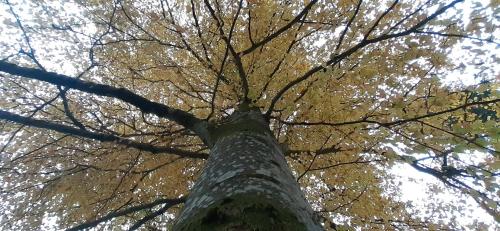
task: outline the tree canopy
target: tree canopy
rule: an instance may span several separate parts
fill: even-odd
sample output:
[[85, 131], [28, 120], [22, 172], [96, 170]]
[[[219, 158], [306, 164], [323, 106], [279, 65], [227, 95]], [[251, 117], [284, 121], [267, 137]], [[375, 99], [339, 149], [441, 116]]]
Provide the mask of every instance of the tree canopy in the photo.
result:
[[[289, 164], [313, 208], [322, 219], [325, 229], [462, 229], [465, 225], [457, 219], [469, 219], [469, 228], [493, 228], [500, 219], [499, 194], [500, 102], [498, 58], [499, 37], [498, 1], [448, 1], [426, 0], [402, 1], [322, 0], [289, 1], [253, 0], [227, 1], [123, 0], [59, 1], [3, 0], [0, 7], [0, 185], [0, 227], [5, 230], [32, 230], [37, 227], [54, 225], [59, 229], [97, 227], [116, 227], [124, 229], [169, 227], [204, 164], [212, 142], [205, 137], [206, 127], [219, 121], [244, 104], [259, 107], [284, 150]], [[463, 200], [471, 199], [493, 218], [489, 224], [474, 214], [467, 214], [466, 203], [452, 204], [431, 200], [424, 209], [401, 200], [400, 182], [390, 169], [401, 164], [439, 180], [430, 190], [436, 193], [446, 191]]]

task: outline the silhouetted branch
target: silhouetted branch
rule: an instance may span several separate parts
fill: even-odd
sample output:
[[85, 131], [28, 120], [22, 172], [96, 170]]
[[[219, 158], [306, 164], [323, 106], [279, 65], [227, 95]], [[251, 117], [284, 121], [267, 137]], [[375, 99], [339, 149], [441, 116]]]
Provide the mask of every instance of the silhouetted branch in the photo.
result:
[[207, 155], [194, 152], [167, 147], [160, 146], [156, 146], [149, 144], [142, 143], [119, 137], [114, 135], [92, 132], [85, 130], [79, 129], [69, 126], [41, 120], [31, 118], [17, 115], [6, 111], [0, 110], [0, 119], [6, 120], [12, 122], [18, 123], [23, 125], [28, 126], [47, 129], [63, 133], [81, 137], [88, 138], [104, 142], [113, 142], [135, 148], [140, 150], [147, 151], [153, 153], [169, 153], [177, 155], [184, 157], [206, 159]]
[[40, 64], [35, 55], [35, 51], [32, 46], [31, 44], [31, 40], [28, 35], [26, 30], [22, 23], [20, 18], [15, 12], [13, 8], [11, 3], [7, 0], [6, 1], [7, 5], [9, 6], [9, 10], [16, 20], [17, 25], [20, 29], [22, 31], [23, 37], [29, 49], [29, 51], [24, 51], [21, 47], [20, 53], [27, 55], [38, 67], [44, 70], [46, 69]]
[[196, 11], [195, 4], [193, 0], [190, 0], [191, 6], [191, 11], [193, 19], [195, 23], [195, 27], [197, 32], [198, 37], [202, 46], [204, 52], [205, 58], [206, 59], [208, 63], [212, 63], [212, 62], [208, 53], [208, 49], [207, 48], [204, 40], [202, 36], [201, 28], [199, 24], [198, 16], [196, 15]]
[[357, 120], [341, 122], [322, 122], [324, 121], [316, 122], [309, 122], [305, 121], [301, 122], [295, 122], [285, 121], [278, 118], [272, 118], [276, 119], [282, 123], [287, 125], [298, 126], [312, 126], [316, 125], [331, 126], [341, 126], [357, 124], [366, 123], [376, 124], [385, 127], [389, 127], [404, 124], [408, 122], [417, 121], [423, 119], [432, 117], [448, 113], [467, 108], [472, 106], [492, 104], [500, 102], [500, 99], [494, 99], [492, 100], [483, 101], [477, 102], [472, 102], [448, 109], [435, 112], [431, 112], [427, 114], [422, 115], [406, 119], [402, 119], [389, 122], [380, 122], [366, 118], [364, 118]]
[[446, 37], [455, 37], [462, 38], [479, 41], [482, 42], [492, 43], [498, 45], [500, 45], [500, 43], [498, 42], [493, 41], [493, 37], [487, 39], [475, 37], [467, 35], [460, 34], [446, 33], [431, 31], [425, 31], [417, 30], [416, 33], [423, 34], [434, 35]]
[[339, 50], [340, 47], [343, 41], [344, 37], [346, 34], [350, 26], [354, 20], [359, 11], [360, 7], [362, 3], [362, 0], [359, 0], [354, 12], [341, 34], [339, 38], [339, 41], [335, 49], [335, 51]]
[[394, 7], [398, 4], [399, 0], [395, 0], [391, 5], [389, 8], [388, 8], [379, 16], [375, 22], [365, 34], [363, 38], [363, 40], [366, 40], [373, 31], [378, 25], [383, 18], [390, 12], [391, 12]]
[[495, 99], [491, 100], [478, 102], [474, 102], [468, 103], [452, 108], [449, 109], [436, 112], [431, 112], [427, 114], [407, 119], [398, 120], [391, 122], [383, 123], [372, 121], [370, 122], [379, 124], [383, 126], [392, 126], [402, 124], [407, 122], [414, 121], [439, 115], [448, 113], [476, 105], [483, 105], [496, 103], [500, 102], [500, 99]]
[[147, 222], [161, 215], [167, 211], [172, 205], [168, 204], [162, 207], [162, 208], [147, 215], [140, 220], [133, 224], [129, 229], [129, 231], [137, 230], [139, 228]]
[[219, 31], [219, 34], [224, 42], [226, 43], [227, 48], [230, 52], [232, 56], [238, 71], [238, 76], [240, 77], [242, 88], [243, 93], [242, 102], [245, 103], [249, 103], [248, 95], [249, 91], [248, 82], [246, 74], [244, 70], [240, 55], [239, 55], [231, 44], [231, 39], [234, 28], [237, 19], [241, 10], [243, 1], [240, 0], [236, 14], [234, 17], [229, 33], [229, 36], [224, 35], [223, 26], [217, 17], [214, 10], [210, 4], [208, 0], [204, 0], [205, 4], [209, 10], [210, 13], [213, 19], [216, 23]]
[[307, 5], [296, 17], [284, 26], [279, 29], [275, 32], [260, 41], [253, 43], [252, 46], [240, 52], [239, 51], [240, 56], [243, 56], [250, 53], [261, 46], [262, 46], [269, 42], [273, 39], [277, 37], [286, 31], [299, 21], [304, 15], [306, 15], [313, 6], [318, 0], [312, 0]]
[[73, 123], [74, 124], [81, 129], [84, 130], [86, 129], [84, 125], [75, 118], [69, 107], [68, 99], [67, 99], [66, 95], [67, 89], [62, 89], [59, 85], [58, 90], [59, 88], [59, 95], [60, 95], [63, 102], [63, 105], [65, 114]]
[[338, 63], [352, 54], [365, 47], [368, 45], [390, 39], [409, 35], [416, 32], [423, 26], [445, 12], [448, 9], [452, 7], [463, 0], [456, 0], [437, 10], [432, 14], [419, 22], [413, 26], [406, 30], [398, 33], [388, 34], [383, 34], [379, 36], [372, 39], [366, 38], [354, 46], [348, 49], [340, 54], [336, 55], [332, 55], [328, 61], [321, 65], [314, 67], [305, 73], [300, 77], [296, 79], [291, 81], [280, 90], [272, 99], [268, 109], [264, 116], [268, 119], [273, 111], [276, 104], [283, 96], [286, 92], [294, 87], [300, 83], [310, 78], [314, 74], [321, 70], [325, 70], [327, 66], [332, 66]]
[[206, 128], [207, 122], [198, 118], [187, 112], [177, 109], [169, 107], [163, 104], [151, 101], [124, 88], [118, 88], [103, 84], [95, 83], [74, 78], [64, 75], [33, 68], [19, 66], [15, 64], [3, 61], [0, 61], [0, 71], [15, 75], [38, 80], [60, 86], [76, 89], [84, 92], [91, 93], [96, 95], [116, 98], [135, 106], [145, 113], [151, 113], [156, 115], [173, 121], [193, 131], [199, 135], [204, 142], [208, 143], [208, 132]]
[[480, 206], [484, 209], [498, 222], [500, 221], [500, 213], [493, 208], [491, 208], [487, 201], [490, 200], [498, 207], [500, 204], [499, 202], [494, 201], [490, 198], [484, 193], [469, 186], [461, 181], [446, 173], [447, 172], [442, 172], [429, 167], [424, 166], [419, 164], [418, 161], [414, 161], [409, 163], [412, 167], [421, 172], [426, 173], [433, 176], [442, 182], [446, 185], [450, 186], [470, 195]]
[[500, 154], [500, 151], [497, 151], [493, 149], [486, 147], [485, 146], [480, 144], [473, 139], [468, 139], [470, 138], [465, 137], [449, 131], [435, 126], [429, 123], [428, 123], [421, 121], [417, 121], [420, 123], [427, 126], [432, 128], [443, 132], [453, 136], [461, 139], [467, 141], [467, 143], [471, 143], [475, 145], [480, 148], [487, 150], [488, 152]]
[[118, 217], [123, 216], [140, 211], [146, 209], [152, 208], [157, 205], [166, 204], [162, 209], [166, 208], [165, 210], [183, 202], [184, 204], [186, 196], [181, 198], [173, 199], [159, 199], [154, 201], [150, 203], [138, 205], [139, 206], [134, 206], [118, 211], [111, 212], [104, 216], [93, 221], [87, 222], [73, 227], [65, 230], [68, 231], [73, 231], [82, 230], [94, 227], [101, 223]]

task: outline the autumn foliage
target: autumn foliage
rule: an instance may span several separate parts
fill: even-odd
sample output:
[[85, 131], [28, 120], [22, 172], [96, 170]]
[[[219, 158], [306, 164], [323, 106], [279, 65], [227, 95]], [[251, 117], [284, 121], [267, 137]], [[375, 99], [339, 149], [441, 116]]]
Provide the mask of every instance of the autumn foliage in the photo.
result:
[[[262, 0], [228, 1], [121, 0], [63, 1], [4, 1], [0, 4], [0, 199], [0, 230], [31, 230], [50, 226], [54, 229], [98, 227], [169, 229], [208, 156], [210, 145], [202, 125], [215, 124], [242, 105], [259, 107], [284, 150], [290, 167], [326, 229], [342, 230], [349, 228], [367, 230], [493, 228], [500, 219], [498, 165], [500, 148], [498, 47], [499, 41], [498, 1], [372, 1], [342, 0], [280, 1]], [[444, 191], [462, 200], [470, 200], [488, 214], [488, 218], [466, 213], [466, 203], [452, 204], [430, 198], [425, 209], [401, 200], [400, 181], [391, 169], [401, 165], [437, 179], [430, 189], [437, 194]], [[468, 222], [457, 222], [467, 216]]]

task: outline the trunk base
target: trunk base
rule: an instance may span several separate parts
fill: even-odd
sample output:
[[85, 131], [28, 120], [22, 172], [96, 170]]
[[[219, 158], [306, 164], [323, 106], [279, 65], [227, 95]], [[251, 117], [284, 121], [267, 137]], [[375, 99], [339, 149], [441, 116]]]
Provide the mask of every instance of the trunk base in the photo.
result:
[[274, 230], [288, 230], [293, 231], [306, 230], [305, 226], [297, 220], [293, 214], [282, 208], [276, 203], [262, 196], [248, 195], [240, 195], [242, 194], [224, 199], [221, 203], [213, 205], [198, 213], [197, 217], [191, 220], [191, 223], [185, 226], [180, 230], [196, 230], [245, 231], [268, 230], [271, 228]]

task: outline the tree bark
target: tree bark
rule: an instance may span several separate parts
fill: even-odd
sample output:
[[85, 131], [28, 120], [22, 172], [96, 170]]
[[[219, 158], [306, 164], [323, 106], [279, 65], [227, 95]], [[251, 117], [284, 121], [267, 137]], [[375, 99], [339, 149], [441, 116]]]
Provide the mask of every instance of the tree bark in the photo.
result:
[[311, 208], [289, 168], [284, 157], [283, 152], [270, 130], [267, 123], [258, 109], [235, 112], [232, 116], [211, 130], [211, 134], [215, 142], [203, 171], [193, 187], [183, 210], [179, 215], [173, 230], [267, 230], [271, 229], [276, 230], [322, 230]]

